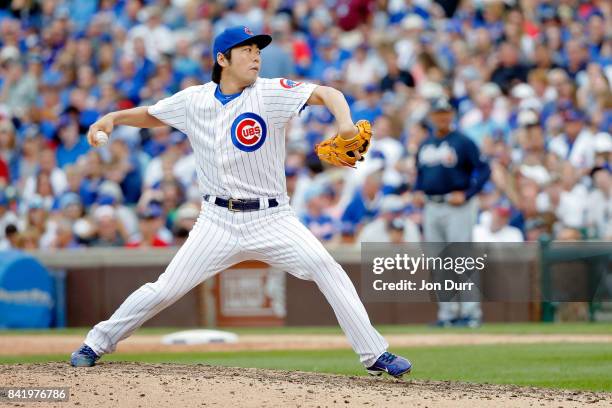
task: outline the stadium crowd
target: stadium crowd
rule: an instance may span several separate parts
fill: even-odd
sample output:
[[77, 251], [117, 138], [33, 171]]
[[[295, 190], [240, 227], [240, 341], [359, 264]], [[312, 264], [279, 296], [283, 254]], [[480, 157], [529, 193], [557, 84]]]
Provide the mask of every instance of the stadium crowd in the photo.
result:
[[287, 186], [293, 207], [316, 237], [329, 244], [381, 241], [401, 242], [422, 240], [422, 207], [414, 188], [416, 183], [415, 156], [432, 129], [428, 114], [432, 101], [447, 97], [455, 111], [455, 127], [474, 141], [491, 168], [491, 177], [478, 194], [480, 217], [473, 235], [480, 240], [534, 240], [546, 233], [558, 240], [612, 239], [612, 3], [606, 0], [467, 0], [333, 0], [207, 1], [173, 0], [62, 1], [15, 0], [0, 2], [0, 248], [44, 249], [95, 246], [157, 247], [182, 244], [198, 215], [201, 198], [196, 182], [194, 159], [187, 136], [171, 128], [141, 129], [117, 127], [106, 147], [92, 150], [84, 138], [89, 125], [106, 112], [150, 104], [189, 86], [209, 82], [212, 68], [211, 41], [226, 26], [247, 25], [254, 32], [269, 32], [275, 41], [262, 52], [261, 77], [283, 77], [333, 86], [343, 91], [351, 106], [354, 120], [371, 120], [374, 137], [367, 159], [355, 169], [324, 168], [313, 152], [314, 144], [334, 134], [333, 118], [323, 107], [310, 107], [292, 120], [287, 129]]

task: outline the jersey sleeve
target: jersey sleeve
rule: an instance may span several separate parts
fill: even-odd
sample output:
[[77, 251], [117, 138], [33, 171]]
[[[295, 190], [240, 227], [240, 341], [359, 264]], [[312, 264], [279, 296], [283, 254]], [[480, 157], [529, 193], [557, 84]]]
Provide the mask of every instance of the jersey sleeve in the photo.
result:
[[472, 170], [472, 173], [470, 179], [470, 185], [465, 192], [466, 199], [468, 199], [479, 193], [482, 189], [484, 185], [489, 179], [491, 172], [490, 166], [483, 158], [478, 147], [472, 140], [465, 136], [465, 146], [467, 155], [467, 159]]
[[298, 82], [283, 78], [275, 78], [273, 79], [264, 79], [261, 86], [262, 98], [269, 120], [274, 126], [282, 127], [294, 116], [298, 114], [305, 107], [307, 102], [317, 85], [312, 83]]
[[169, 126], [179, 130], [184, 133], [187, 133], [187, 118], [186, 120], [187, 102], [188, 98], [192, 93], [196, 87], [189, 87], [169, 97], [162, 99], [153, 105], [148, 107], [148, 113]]

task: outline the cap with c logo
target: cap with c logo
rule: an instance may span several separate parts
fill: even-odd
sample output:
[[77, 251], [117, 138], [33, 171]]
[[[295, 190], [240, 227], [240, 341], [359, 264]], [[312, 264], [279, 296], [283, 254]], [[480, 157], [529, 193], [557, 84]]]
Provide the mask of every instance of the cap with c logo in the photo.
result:
[[247, 26], [237, 26], [235, 27], [228, 28], [216, 37], [214, 41], [212, 58], [215, 62], [218, 53], [224, 53], [233, 48], [244, 44], [253, 42], [253, 43], [257, 44], [260, 50], [264, 48], [270, 44], [272, 40], [271, 36], [264, 34], [255, 35]]

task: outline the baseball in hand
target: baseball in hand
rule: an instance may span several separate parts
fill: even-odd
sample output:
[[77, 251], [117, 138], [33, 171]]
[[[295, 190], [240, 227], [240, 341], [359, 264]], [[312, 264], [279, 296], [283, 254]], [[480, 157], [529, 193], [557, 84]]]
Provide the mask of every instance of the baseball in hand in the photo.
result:
[[101, 131], [97, 131], [95, 135], [94, 136], [94, 140], [96, 147], [101, 147], [107, 144], [109, 140], [109, 137], [105, 132]]

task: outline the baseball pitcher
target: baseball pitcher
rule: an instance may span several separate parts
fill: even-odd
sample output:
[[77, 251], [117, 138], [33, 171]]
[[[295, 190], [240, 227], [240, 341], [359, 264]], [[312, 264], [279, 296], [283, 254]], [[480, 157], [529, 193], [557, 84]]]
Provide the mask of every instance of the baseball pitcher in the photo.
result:
[[95, 135], [101, 131], [109, 135], [117, 124], [146, 128], [169, 125], [187, 134], [195, 154], [198, 179], [203, 198], [200, 214], [185, 243], [156, 282], [145, 284], [129, 296], [108, 320], [98, 323], [88, 334], [83, 345], [70, 356], [72, 366], [93, 366], [102, 354], [114, 352], [118, 342], [127, 337], [149, 319], [176, 301], [198, 284], [237, 263], [246, 260], [258, 260], [287, 271], [297, 277], [314, 281], [327, 299], [351, 345], [370, 374], [379, 375], [385, 372], [397, 378], [411, 371], [412, 364], [407, 360], [387, 352], [388, 343], [372, 325], [352, 283], [342, 268], [299, 220], [289, 204], [284, 173], [285, 149], [285, 124], [307, 105], [325, 105], [335, 117], [338, 127], [337, 135], [315, 147], [321, 159], [338, 166], [352, 166], [366, 154], [371, 135], [369, 122], [353, 124], [348, 105], [342, 93], [333, 88], [283, 79], [258, 78], [261, 62], [260, 51], [271, 42], [271, 36], [254, 34], [245, 26], [225, 29], [214, 41], [213, 56], [215, 63], [211, 82], [188, 88], [153, 105], [109, 113], [92, 125], [88, 134], [89, 143], [95, 146]]

